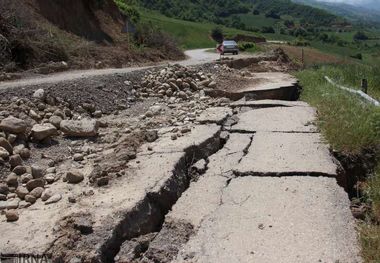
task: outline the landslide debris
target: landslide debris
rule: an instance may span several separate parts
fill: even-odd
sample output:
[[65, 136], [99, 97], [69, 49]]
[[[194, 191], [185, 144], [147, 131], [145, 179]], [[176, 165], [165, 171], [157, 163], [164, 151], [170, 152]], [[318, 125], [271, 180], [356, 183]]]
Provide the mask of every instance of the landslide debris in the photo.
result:
[[3, 90], [4, 99], [0, 101], [0, 187], [0, 211], [5, 212], [14, 209], [21, 211], [18, 216], [22, 217], [22, 210], [40, 203], [51, 205], [64, 200], [73, 203], [83, 196], [92, 195], [88, 191], [82, 195], [67, 195], [63, 190], [63, 186], [75, 184], [93, 187], [112, 187], [112, 179], [125, 176], [129, 161], [135, 159], [143, 142], [154, 142], [162, 135], [157, 132], [157, 128], [168, 127], [173, 141], [191, 132], [192, 123], [198, 123], [197, 118], [206, 108], [224, 105], [230, 101], [224, 98], [211, 98], [205, 94], [205, 89], [216, 88], [215, 76], [212, 72], [206, 73], [202, 68], [174, 65], [163, 68], [115, 76], [107, 83], [104, 76], [98, 80], [86, 79], [83, 86], [77, 83], [55, 84], [17, 90]]

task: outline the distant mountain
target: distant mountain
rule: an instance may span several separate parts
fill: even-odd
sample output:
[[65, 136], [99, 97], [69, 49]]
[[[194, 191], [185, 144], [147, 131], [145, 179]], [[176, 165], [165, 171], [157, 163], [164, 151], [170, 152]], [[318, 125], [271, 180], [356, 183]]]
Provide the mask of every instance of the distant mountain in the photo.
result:
[[[339, 16], [344, 17], [353, 22], [361, 24], [369, 24], [373, 25], [380, 26], [380, 0], [354, 1], [346, 1], [349, 3], [337, 2], [330, 2], [318, 0], [293, 0], [293, 2], [304, 4], [314, 7], [326, 10]], [[353, 4], [347, 4], [352, 3]]]
[[245, 29], [237, 18], [238, 14], [249, 14], [253, 16], [252, 11], [254, 9], [264, 15], [269, 15], [276, 19], [280, 19], [279, 16], [290, 16], [305, 23], [317, 26], [337, 26], [346, 25], [347, 21], [327, 11], [316, 8], [306, 5], [294, 3], [290, 0], [216, 0], [212, 1], [208, 0], [134, 0], [133, 2], [145, 8], [155, 10], [167, 16], [187, 20], [199, 22], [202, 21], [210, 21], [218, 24], [222, 24], [241, 29]]

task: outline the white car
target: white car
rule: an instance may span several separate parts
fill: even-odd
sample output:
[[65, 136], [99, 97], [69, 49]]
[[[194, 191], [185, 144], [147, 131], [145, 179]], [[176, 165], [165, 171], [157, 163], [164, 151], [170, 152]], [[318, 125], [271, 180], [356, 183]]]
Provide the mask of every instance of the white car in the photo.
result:
[[222, 42], [223, 48], [222, 56], [223, 55], [226, 53], [232, 53], [234, 55], [238, 55], [239, 51], [238, 44], [233, 40], [226, 40]]

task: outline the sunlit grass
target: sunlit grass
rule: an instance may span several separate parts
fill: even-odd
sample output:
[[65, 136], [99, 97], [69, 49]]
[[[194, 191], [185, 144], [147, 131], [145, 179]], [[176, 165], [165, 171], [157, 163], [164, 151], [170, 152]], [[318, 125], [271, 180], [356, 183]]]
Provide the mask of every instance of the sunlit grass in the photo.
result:
[[320, 69], [311, 69], [305, 70], [297, 74], [303, 88], [301, 99], [309, 102], [312, 106], [316, 107], [319, 113], [319, 125], [326, 138], [335, 149], [349, 153], [357, 153], [364, 149], [370, 148], [380, 143], [380, 108], [367, 103], [356, 96], [341, 90], [327, 83], [323, 76], [331, 72], [325, 68]]

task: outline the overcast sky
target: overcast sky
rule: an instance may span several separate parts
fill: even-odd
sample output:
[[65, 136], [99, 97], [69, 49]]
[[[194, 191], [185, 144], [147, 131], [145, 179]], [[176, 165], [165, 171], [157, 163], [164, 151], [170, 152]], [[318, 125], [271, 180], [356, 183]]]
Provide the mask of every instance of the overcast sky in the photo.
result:
[[351, 4], [358, 5], [364, 5], [373, 4], [379, 6], [380, 4], [380, 0], [320, 0], [318, 1], [331, 2], [340, 3], [338, 2]]

